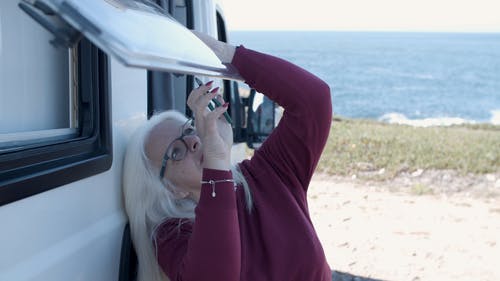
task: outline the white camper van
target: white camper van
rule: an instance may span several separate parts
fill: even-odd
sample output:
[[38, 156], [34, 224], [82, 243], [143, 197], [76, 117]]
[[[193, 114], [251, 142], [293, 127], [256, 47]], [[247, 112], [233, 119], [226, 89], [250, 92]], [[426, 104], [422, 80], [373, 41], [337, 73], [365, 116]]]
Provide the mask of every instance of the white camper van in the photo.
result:
[[[121, 183], [123, 154], [130, 133], [156, 111], [175, 109], [190, 115], [185, 105], [187, 95], [195, 85], [194, 75], [205, 81], [218, 77], [225, 99], [229, 100], [234, 129], [236, 161], [247, 144], [252, 147], [266, 137], [270, 130], [258, 131], [261, 124], [275, 123], [273, 111], [255, 113], [254, 90], [248, 98], [239, 97], [238, 82], [227, 80], [235, 77], [189, 29], [206, 33], [227, 42], [226, 24], [219, 4], [209, 0], [1, 0], [0, 5], [0, 281], [37, 280], [134, 280], [136, 264], [122, 201]], [[255, 101], [263, 102], [261, 97]]]

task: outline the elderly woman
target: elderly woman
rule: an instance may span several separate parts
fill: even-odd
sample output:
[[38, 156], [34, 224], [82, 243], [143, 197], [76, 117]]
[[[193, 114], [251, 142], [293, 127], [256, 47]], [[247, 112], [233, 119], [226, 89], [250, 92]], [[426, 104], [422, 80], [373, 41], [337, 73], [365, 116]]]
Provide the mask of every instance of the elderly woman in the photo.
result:
[[209, 280], [226, 281], [249, 280], [304, 281], [308, 280], [321, 281], [331, 280], [331, 271], [310, 218], [307, 201], [308, 186], [328, 136], [332, 117], [331, 99], [328, 85], [310, 73], [284, 60], [241, 47], [236, 47], [199, 35], [214, 51], [223, 62], [232, 65], [249, 85], [284, 107], [285, 112], [278, 126], [251, 158], [231, 168], [230, 153], [232, 142], [232, 129], [223, 116], [228, 105], [218, 97], [223, 105], [212, 111], [207, 109], [208, 102], [217, 95], [217, 89], [212, 89], [210, 82], [192, 91], [188, 99], [188, 105], [196, 115], [194, 121], [177, 112], [168, 111], [153, 117], [132, 138], [127, 150], [124, 169], [124, 190], [126, 209], [130, 222], [133, 240], [139, 262], [139, 280]]

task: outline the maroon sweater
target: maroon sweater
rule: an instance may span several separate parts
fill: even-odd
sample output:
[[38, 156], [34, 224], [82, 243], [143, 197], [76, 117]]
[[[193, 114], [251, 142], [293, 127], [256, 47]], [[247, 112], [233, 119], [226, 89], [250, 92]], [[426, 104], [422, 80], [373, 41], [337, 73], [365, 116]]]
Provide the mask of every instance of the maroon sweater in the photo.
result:
[[[195, 210], [196, 217], [194, 222], [184, 219], [171, 219], [161, 225], [157, 231], [158, 262], [171, 281], [216, 281], [259, 281], [263, 280], [286, 281], [331, 281], [331, 272], [310, 218], [306, 195], [308, 186], [328, 136], [332, 117], [331, 98], [328, 85], [310, 73], [284, 60], [247, 49], [238, 46], [232, 63], [249, 85], [284, 107], [285, 111], [279, 125], [255, 153], [251, 160], [240, 162], [240, 168], [250, 187], [253, 199], [253, 208], [251, 212], [247, 211], [243, 187], [234, 192], [232, 183], [217, 183], [216, 188], [216, 198], [211, 197], [212, 188], [208, 185], [203, 185], [199, 202]], [[203, 169], [203, 180], [232, 178], [231, 172]]]

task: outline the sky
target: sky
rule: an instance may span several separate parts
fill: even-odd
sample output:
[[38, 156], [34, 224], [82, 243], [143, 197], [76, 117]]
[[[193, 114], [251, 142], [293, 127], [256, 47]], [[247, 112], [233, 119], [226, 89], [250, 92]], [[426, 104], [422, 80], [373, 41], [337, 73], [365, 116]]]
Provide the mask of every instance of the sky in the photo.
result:
[[500, 0], [354, 0], [218, 0], [222, 5], [229, 30], [328, 30], [351, 31], [419, 31], [481, 32], [500, 32]]

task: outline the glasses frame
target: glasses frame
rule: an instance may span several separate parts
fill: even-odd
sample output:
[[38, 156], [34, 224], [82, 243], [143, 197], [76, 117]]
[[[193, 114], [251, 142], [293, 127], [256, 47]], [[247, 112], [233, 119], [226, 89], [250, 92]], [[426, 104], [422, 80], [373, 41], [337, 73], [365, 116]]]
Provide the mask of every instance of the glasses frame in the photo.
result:
[[[189, 151], [188, 145], [184, 139], [184, 137], [189, 136], [195, 134], [194, 125], [194, 120], [193, 118], [189, 118], [181, 127], [181, 136], [180, 136], [172, 141], [167, 147], [164, 154], [162, 161], [161, 169], [159, 174], [160, 180], [164, 177], [166, 169], [167, 162], [170, 158], [174, 161], [180, 161], [184, 159], [187, 154], [187, 151]], [[181, 142], [185, 145], [186, 151], [185, 155], [180, 159], [175, 159], [168, 155], [168, 153], [170, 150], [173, 144], [178, 140], [183, 141]], [[193, 133], [189, 134], [186, 134], [187, 125], [193, 127]]]

